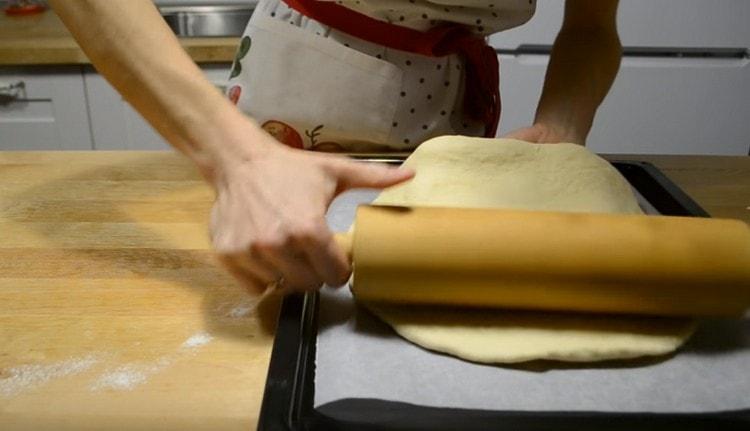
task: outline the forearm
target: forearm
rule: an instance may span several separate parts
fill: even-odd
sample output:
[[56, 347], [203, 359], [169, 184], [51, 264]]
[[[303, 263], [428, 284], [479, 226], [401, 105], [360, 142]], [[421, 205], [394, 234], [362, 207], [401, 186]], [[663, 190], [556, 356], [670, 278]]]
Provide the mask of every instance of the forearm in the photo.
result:
[[152, 2], [148, 0], [50, 0], [51, 4], [98, 70], [149, 123], [175, 147], [192, 158], [208, 176], [225, 148], [221, 148], [217, 138], [230, 123], [242, 115], [204, 76], [202, 72], [181, 47], [178, 40], [166, 25]]
[[609, 25], [601, 25], [577, 22], [571, 23], [566, 19], [553, 47], [542, 93], [536, 113], [535, 123], [540, 123], [552, 128], [567, 141], [584, 144], [593, 123], [596, 111], [608, 92], [618, 72], [621, 58], [621, 46], [614, 22]]

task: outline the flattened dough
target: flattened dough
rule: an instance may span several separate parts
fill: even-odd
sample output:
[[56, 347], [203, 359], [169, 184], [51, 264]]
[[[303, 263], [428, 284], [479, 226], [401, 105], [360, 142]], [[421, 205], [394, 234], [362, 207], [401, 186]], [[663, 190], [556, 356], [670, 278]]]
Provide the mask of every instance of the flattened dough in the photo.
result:
[[[403, 164], [416, 170], [417, 176], [410, 182], [384, 191], [373, 203], [384, 205], [401, 205], [487, 208], [491, 207], [561, 211], [615, 213], [642, 213], [627, 182], [609, 163], [582, 147], [572, 144], [537, 145], [514, 140], [445, 136], [425, 142]], [[428, 349], [443, 352], [476, 362], [511, 363], [542, 359], [583, 362], [666, 354], [675, 350], [692, 334], [695, 324], [686, 319], [495, 310], [479, 310], [366, 304], [370, 310], [391, 326], [404, 338]]]

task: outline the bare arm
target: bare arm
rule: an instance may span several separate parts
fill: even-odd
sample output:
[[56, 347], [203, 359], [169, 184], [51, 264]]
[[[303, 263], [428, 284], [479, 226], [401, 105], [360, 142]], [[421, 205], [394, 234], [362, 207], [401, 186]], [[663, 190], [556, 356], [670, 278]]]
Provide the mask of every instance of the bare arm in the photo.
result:
[[348, 279], [350, 267], [343, 252], [337, 246], [325, 220], [327, 207], [336, 194], [353, 187], [386, 187], [409, 179], [414, 173], [380, 166], [367, 166], [341, 158], [323, 156], [282, 146], [227, 100], [207, 79], [183, 49], [150, 0], [51, 0], [51, 4], [99, 71], [146, 119], [167, 140], [193, 160], [216, 191], [216, 199], [211, 215], [210, 227], [213, 244], [228, 269], [252, 292], [262, 292], [268, 285], [283, 279], [286, 287], [297, 289], [315, 289], [325, 282], [335, 286]]
[[545, 79], [543, 90], [536, 113], [534, 126], [510, 134], [522, 133], [520, 137], [537, 142], [571, 142], [584, 144], [593, 122], [596, 111], [611, 87], [620, 66], [621, 48], [616, 26], [616, 16], [618, 0], [566, 0], [564, 23], [555, 41]]
[[236, 110], [204, 76], [200, 69], [187, 55], [150, 0], [50, 0], [51, 4], [98, 70], [149, 123], [175, 147], [194, 160], [205, 174], [210, 174], [225, 148], [219, 148], [217, 139], [211, 139], [235, 127], [242, 127], [245, 121]]

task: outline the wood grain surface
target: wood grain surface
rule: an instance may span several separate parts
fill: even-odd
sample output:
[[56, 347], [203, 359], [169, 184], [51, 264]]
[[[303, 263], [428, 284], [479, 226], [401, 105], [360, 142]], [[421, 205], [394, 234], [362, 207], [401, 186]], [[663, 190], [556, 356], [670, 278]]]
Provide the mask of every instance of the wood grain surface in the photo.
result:
[[[38, 65], [61, 64], [90, 64], [89, 60], [53, 11], [48, 10], [40, 14], [28, 16], [13, 17], [0, 13], [0, 65]], [[202, 38], [179, 38], [182, 45], [194, 61], [202, 63], [229, 62], [233, 60], [239, 41], [239, 37], [204, 37]]]
[[[249, 430], [256, 427], [279, 302], [274, 298], [260, 302], [246, 296], [217, 265], [209, 248], [206, 221], [213, 194], [186, 160], [170, 152], [0, 152], [0, 430], [173, 429]], [[732, 217], [750, 222], [750, 157], [635, 156], [631, 158], [653, 162], [715, 216]]]
[[206, 220], [213, 194], [184, 158], [172, 153], [91, 153], [0, 153], [0, 430], [36, 429], [178, 429], [243, 430], [255, 429], [272, 341], [278, 302], [272, 299], [261, 303], [245, 295], [215, 263], [207, 237]]
[[656, 166], [714, 217], [734, 218], [750, 223], [750, 156], [683, 156], [661, 155], [610, 155], [605, 157], [611, 160], [641, 160], [649, 162]]

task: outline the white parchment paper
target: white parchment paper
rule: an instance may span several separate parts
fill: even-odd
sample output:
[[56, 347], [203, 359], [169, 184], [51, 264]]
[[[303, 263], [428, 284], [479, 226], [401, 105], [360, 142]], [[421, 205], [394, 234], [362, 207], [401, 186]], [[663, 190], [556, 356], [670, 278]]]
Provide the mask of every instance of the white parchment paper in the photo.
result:
[[[750, 408], [750, 318], [703, 321], [694, 336], [673, 356], [655, 360], [579, 365], [542, 365], [510, 367], [477, 364], [425, 350], [402, 339], [388, 326], [354, 303], [348, 286], [337, 289], [324, 288], [321, 293], [316, 365], [315, 406], [346, 398], [373, 398], [411, 403], [426, 406], [497, 410], [552, 411], [665, 412], [711, 412]], [[370, 191], [353, 191], [339, 197], [329, 212], [328, 220], [333, 229], [343, 231], [350, 226], [357, 204], [370, 202], [378, 193]], [[653, 207], [641, 199], [645, 211], [653, 214]]]

